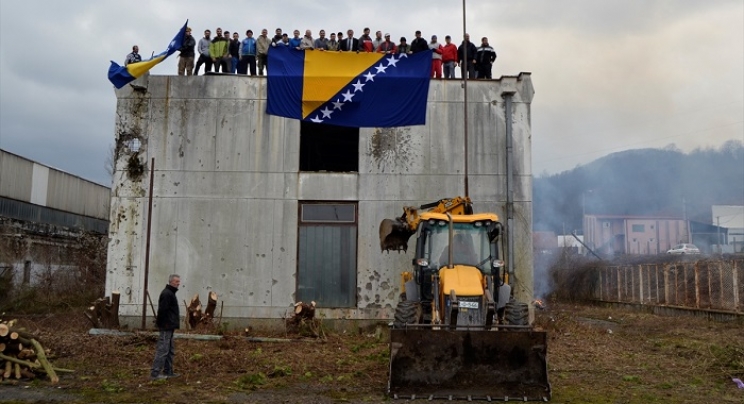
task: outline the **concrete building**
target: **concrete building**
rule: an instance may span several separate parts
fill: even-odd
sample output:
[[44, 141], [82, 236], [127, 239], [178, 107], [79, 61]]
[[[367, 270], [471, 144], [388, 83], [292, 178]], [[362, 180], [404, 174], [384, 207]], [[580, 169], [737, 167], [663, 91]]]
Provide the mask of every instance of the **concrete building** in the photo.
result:
[[[720, 245], [719, 252], [738, 253], [744, 252], [744, 205], [713, 205], [711, 208], [712, 213], [711, 224], [718, 227], [726, 229], [724, 232], [718, 231], [716, 235], [716, 244]], [[726, 237], [721, 236], [725, 233]]]
[[75, 250], [79, 245], [79, 237], [85, 233], [104, 235], [108, 232], [109, 207], [111, 199], [109, 188], [0, 149], [0, 274], [11, 272], [13, 284], [34, 284], [43, 270], [50, 273], [59, 269], [76, 267]]
[[[215, 291], [224, 305], [222, 315], [237, 325], [240, 319], [251, 319], [251, 324], [276, 324], [296, 301], [316, 300], [319, 314], [328, 319], [367, 320], [391, 319], [398, 298], [400, 273], [411, 268], [412, 253], [380, 253], [378, 226], [382, 219], [400, 216], [404, 205], [416, 205], [465, 194], [466, 150], [469, 191], [476, 211], [495, 211], [506, 225], [507, 121], [513, 131], [514, 262], [517, 273], [514, 294], [519, 301], [532, 301], [532, 194], [530, 105], [534, 92], [529, 72], [492, 81], [469, 81], [467, 150], [463, 128], [463, 90], [460, 81], [431, 80], [426, 125], [395, 128], [342, 128], [307, 124], [266, 114], [266, 82], [264, 78], [241, 76], [148, 77], [117, 91], [117, 153], [111, 209], [110, 241], [106, 290], [121, 290], [121, 316], [136, 319], [142, 315], [145, 286], [155, 300], [171, 272], [182, 275], [181, 300]], [[148, 196], [151, 184], [153, 199], [149, 269], [145, 274], [147, 238]], [[511, 101], [511, 116], [506, 117], [506, 98]]]
[[620, 254], [639, 255], [664, 253], [674, 245], [691, 241], [689, 222], [681, 218], [603, 215], [584, 215], [584, 242], [597, 253], [609, 256]]

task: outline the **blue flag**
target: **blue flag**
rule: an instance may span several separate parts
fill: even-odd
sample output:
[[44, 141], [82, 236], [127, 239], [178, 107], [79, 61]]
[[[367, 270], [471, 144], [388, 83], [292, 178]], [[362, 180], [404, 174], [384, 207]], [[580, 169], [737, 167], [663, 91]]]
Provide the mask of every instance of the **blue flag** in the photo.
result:
[[351, 127], [392, 127], [425, 124], [426, 108], [430, 79], [432, 51], [425, 51], [410, 55], [402, 54], [362, 53], [309, 50], [300, 51], [280, 45], [268, 51], [267, 113], [306, 121]]
[[131, 63], [126, 66], [121, 66], [112, 60], [108, 73], [108, 77], [112, 84], [118, 89], [142, 76], [156, 65], [160, 63], [173, 53], [181, 48], [185, 35], [188, 23], [188, 19], [187, 21], [169, 44], [166, 50], [146, 61]]

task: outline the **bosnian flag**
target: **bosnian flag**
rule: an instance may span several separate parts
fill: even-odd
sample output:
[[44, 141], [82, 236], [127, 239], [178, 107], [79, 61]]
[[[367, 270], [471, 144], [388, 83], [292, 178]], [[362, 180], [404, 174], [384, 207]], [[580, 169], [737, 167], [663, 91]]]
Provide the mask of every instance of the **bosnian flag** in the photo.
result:
[[108, 73], [108, 77], [114, 86], [118, 89], [140, 77], [169, 56], [181, 48], [187, 27], [188, 19], [186, 22], [169, 44], [166, 50], [146, 61], [131, 63], [126, 66], [121, 66], [112, 60]]
[[411, 54], [395, 54], [344, 52], [292, 49], [285, 46], [270, 47], [268, 55], [267, 113], [274, 115], [305, 121], [351, 127], [393, 127], [425, 124], [427, 99], [429, 90], [432, 54], [430, 50]]

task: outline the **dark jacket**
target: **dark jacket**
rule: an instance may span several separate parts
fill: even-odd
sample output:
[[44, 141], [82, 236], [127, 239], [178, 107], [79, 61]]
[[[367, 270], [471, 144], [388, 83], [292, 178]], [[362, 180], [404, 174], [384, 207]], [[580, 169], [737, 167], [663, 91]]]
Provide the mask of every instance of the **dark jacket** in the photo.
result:
[[347, 38], [340, 41], [339, 42], [339, 50], [342, 51], [359, 51], [359, 40], [355, 38], [351, 38], [352, 42], [352, 44], [350, 48], [348, 45], [348, 38]]
[[240, 40], [231, 39], [229, 45], [229, 53], [232, 57], [237, 58], [241, 57], [240, 56], [239, 49], [240, 51]]
[[[463, 61], [467, 61], [467, 65], [471, 65], [476, 57], [477, 49], [475, 45], [471, 42], [461, 44], [458, 48], [458, 60], [462, 65]], [[467, 53], [465, 55], [465, 51], [464, 47], [467, 49]]]
[[429, 48], [428, 44], [426, 40], [420, 37], [416, 38], [411, 42], [410, 47], [410, 51], [413, 53], [417, 53], [423, 51], [429, 50]]
[[497, 57], [497, 55], [493, 48], [489, 45], [481, 46], [477, 48], [477, 52], [476, 61], [478, 65], [489, 65], [495, 61]]
[[196, 42], [193, 36], [188, 35], [190, 36], [186, 36], [182, 44], [182, 47], [179, 49], [181, 57], [195, 57], [195, 50]]
[[159, 298], [156, 324], [160, 330], [170, 330], [179, 329], [180, 319], [179, 305], [176, 296], [177, 288], [167, 284], [165, 288], [161, 293]]

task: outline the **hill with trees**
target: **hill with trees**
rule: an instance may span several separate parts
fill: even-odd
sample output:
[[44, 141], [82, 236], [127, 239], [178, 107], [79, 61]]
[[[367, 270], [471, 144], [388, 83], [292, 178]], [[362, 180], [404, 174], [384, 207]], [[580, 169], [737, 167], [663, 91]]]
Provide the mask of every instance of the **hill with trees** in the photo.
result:
[[638, 149], [614, 153], [568, 171], [556, 174], [536, 177], [533, 183], [533, 227], [535, 231], [552, 231], [559, 234], [577, 229], [580, 233], [582, 224], [582, 214], [658, 216], [685, 218], [711, 224], [711, 205], [744, 205], [744, 145], [741, 140], [730, 140], [718, 148], [695, 149], [689, 153], [683, 153], [673, 145], [660, 149]]

